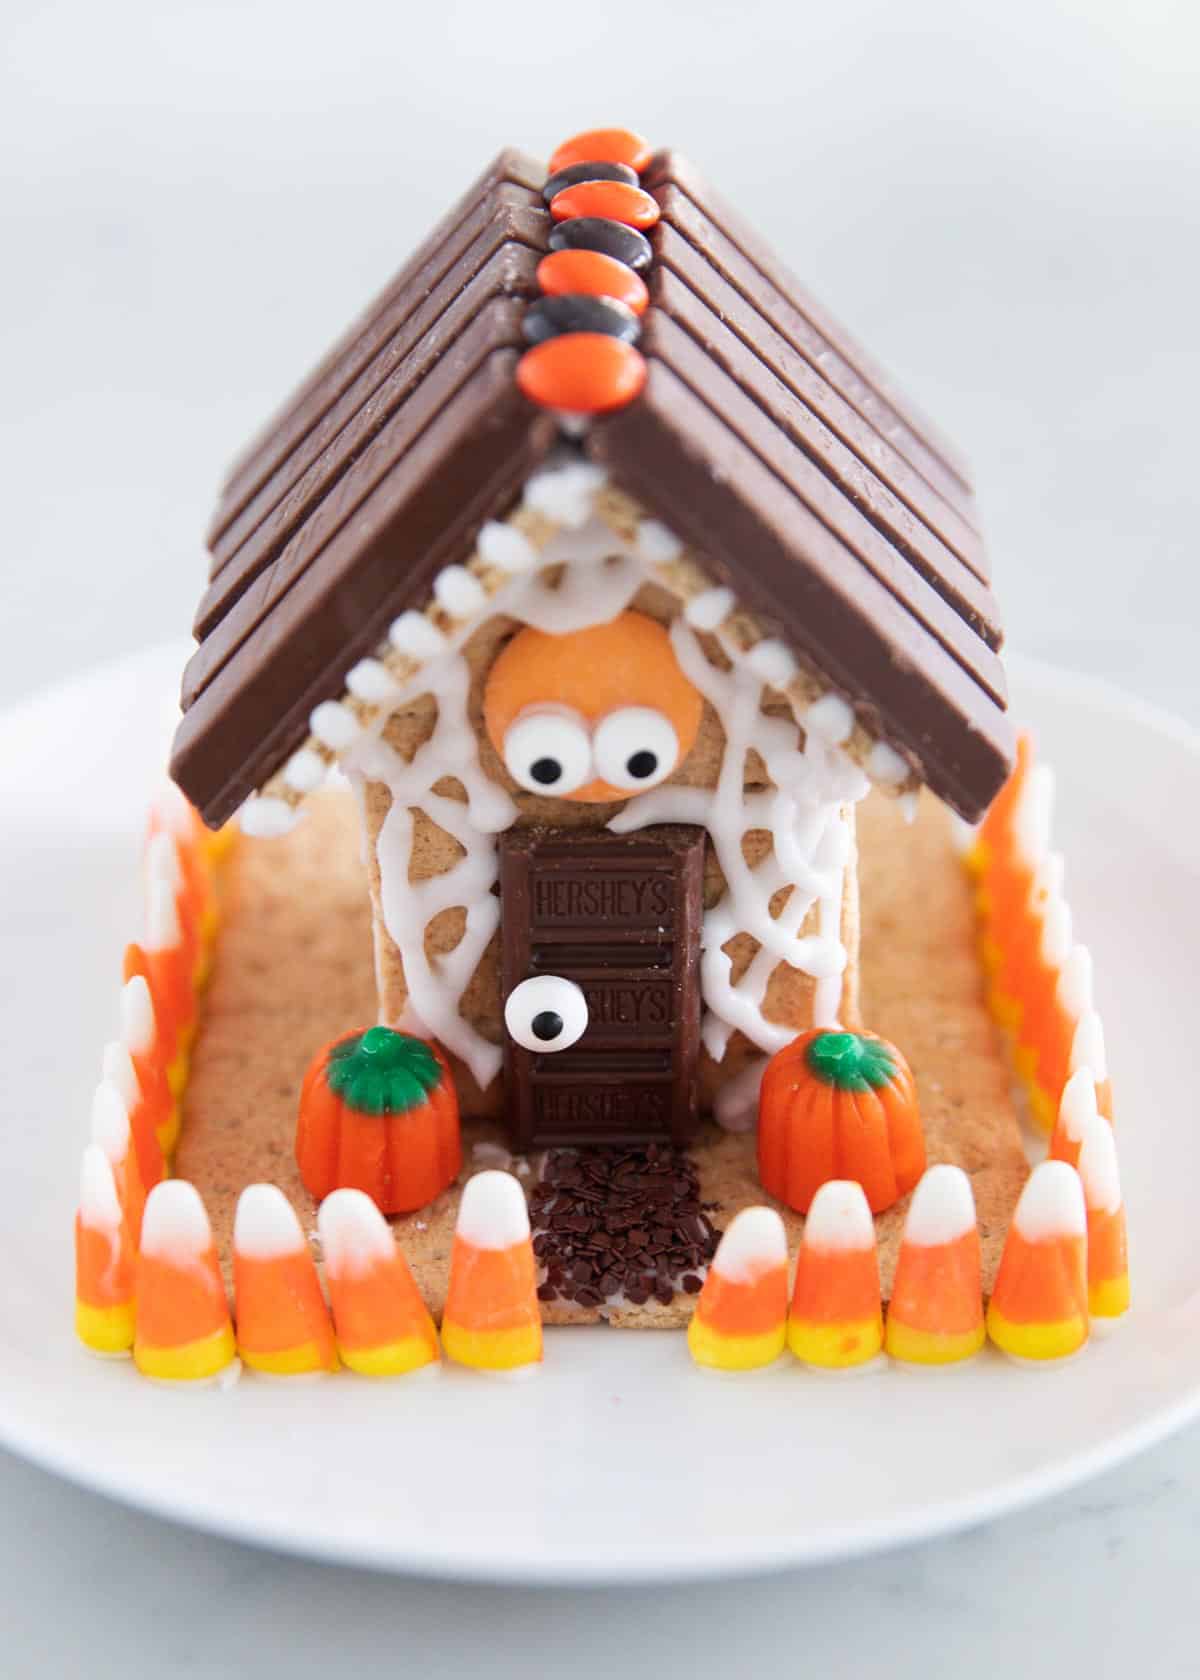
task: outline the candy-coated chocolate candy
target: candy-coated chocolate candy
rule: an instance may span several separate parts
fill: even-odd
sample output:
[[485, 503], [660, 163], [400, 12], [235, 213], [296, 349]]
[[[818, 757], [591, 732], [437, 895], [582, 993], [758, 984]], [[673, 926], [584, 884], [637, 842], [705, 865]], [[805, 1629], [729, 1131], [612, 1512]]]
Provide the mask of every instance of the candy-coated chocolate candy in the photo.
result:
[[550, 203], [551, 215], [559, 222], [578, 217], [598, 217], [607, 218], [641, 229], [652, 227], [659, 219], [660, 212], [656, 201], [640, 188], [620, 182], [585, 182], [563, 189]]
[[551, 251], [581, 249], [600, 252], [613, 258], [637, 272], [647, 270], [652, 260], [651, 247], [643, 234], [624, 223], [603, 217], [579, 216], [556, 225], [549, 237]]
[[602, 181], [617, 181], [636, 187], [638, 183], [637, 173], [626, 165], [618, 162], [590, 160], [573, 164], [558, 171], [549, 177], [543, 188], [544, 201], [549, 204], [556, 195], [565, 189], [583, 182]]
[[545, 407], [573, 414], [596, 414], [623, 407], [638, 395], [646, 379], [645, 361], [633, 346], [605, 333], [581, 332], [562, 335], [535, 346], [522, 357], [517, 369], [517, 382], [527, 398]]
[[537, 282], [543, 293], [549, 296], [588, 294], [607, 297], [623, 303], [637, 315], [644, 313], [649, 301], [647, 289], [642, 278], [624, 263], [599, 251], [582, 249], [556, 250], [543, 258], [537, 269]]
[[652, 155], [651, 143], [633, 131], [621, 128], [601, 128], [578, 133], [559, 145], [549, 159], [548, 171], [552, 174], [575, 163], [596, 160], [624, 163], [639, 173], [647, 166]]
[[586, 294], [544, 297], [529, 310], [522, 324], [523, 335], [530, 344], [538, 344], [561, 334], [582, 332], [606, 334], [633, 344], [640, 335], [640, 326], [636, 314], [625, 305], [613, 299]]

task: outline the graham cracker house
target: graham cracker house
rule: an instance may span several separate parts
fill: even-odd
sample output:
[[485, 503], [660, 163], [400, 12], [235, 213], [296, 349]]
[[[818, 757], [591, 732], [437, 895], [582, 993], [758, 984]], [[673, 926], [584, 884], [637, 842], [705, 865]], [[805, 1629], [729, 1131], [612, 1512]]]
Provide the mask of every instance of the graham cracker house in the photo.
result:
[[[238, 812], [248, 833], [281, 834], [336, 767], [358, 795], [372, 900], [380, 1021], [436, 1039], [451, 1058], [465, 1115], [503, 1115], [518, 1146], [689, 1137], [704, 1113], [729, 1119], [753, 1105], [764, 1060], [810, 1025], [857, 1024], [858, 932], [854, 809], [873, 784], [907, 800], [923, 785], [970, 822], [982, 815], [1014, 761], [995, 608], [969, 478], [959, 457], [678, 154], [657, 152], [640, 168], [641, 232], [595, 215], [557, 221], [541, 164], [505, 150], [233, 466], [210, 530], [211, 576], [197, 615], [171, 774], [212, 826]], [[533, 389], [527, 347], [566, 338], [626, 383], [605, 402], [546, 401]], [[586, 249], [632, 275], [622, 296], [552, 292], [548, 256]]]

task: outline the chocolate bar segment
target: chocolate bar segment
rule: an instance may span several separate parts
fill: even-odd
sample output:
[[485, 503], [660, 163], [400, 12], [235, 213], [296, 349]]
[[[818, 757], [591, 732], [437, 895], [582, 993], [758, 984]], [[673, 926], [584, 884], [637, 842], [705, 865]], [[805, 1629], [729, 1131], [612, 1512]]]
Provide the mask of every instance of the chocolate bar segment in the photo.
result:
[[515, 387], [516, 351], [495, 351], [441, 409], [321, 551], [321, 564], [301, 566], [291, 586], [263, 604], [254, 626], [186, 710], [176, 736], [170, 772], [210, 825], [219, 826], [306, 739], [311, 711], [321, 700], [341, 692], [349, 667], [378, 647], [393, 619], [414, 601], [428, 600], [438, 571], [468, 558], [481, 523], [504, 514], [555, 441], [554, 423], [527, 405]]
[[981, 814], [1007, 776], [1016, 749], [1012, 727], [1003, 710], [888, 589], [853, 557], [743, 442], [724, 420], [657, 358], [650, 356], [647, 386], [638, 402], [592, 427], [588, 454], [609, 466], [615, 478], [690, 543], [718, 578], [819, 676], [853, 701], [872, 731], [907, 751], [932, 790], [970, 821]]
[[[947, 552], [944, 560], [950, 575], [967, 594], [945, 598], [946, 574], [926, 564], [914, 565], [795, 444], [785, 424], [791, 409], [788, 391], [768, 379], [755, 382], [763, 403], [757, 405], [694, 340], [659, 309], [649, 313], [643, 352], [659, 358], [730, 426], [817, 520], [804, 539], [806, 543], [827, 543], [834, 565], [841, 564], [848, 549], [1000, 705], [1006, 701], [1005, 677], [999, 660], [979, 631], [978, 615], [969, 612], [983, 586]], [[713, 323], [709, 337], [721, 336], [720, 323]], [[930, 581], [931, 570], [942, 589]]]
[[[381, 432], [399, 418], [404, 423], [403, 409], [422, 382], [488, 312], [492, 300], [535, 295], [538, 251], [506, 239], [477, 270], [470, 254], [411, 318], [229, 528], [213, 551], [218, 568], [196, 614], [195, 633], [202, 638], [216, 625], [265, 566], [271, 563]], [[507, 322], [510, 312], [497, 309], [491, 315]]]
[[855, 338], [803, 287], [792, 272], [723, 197], [716, 193], [692, 162], [672, 149], [658, 151], [647, 166], [642, 183], [648, 192], [669, 184], [675, 186], [706, 220], [738, 248], [768, 282], [800, 313], [831, 348], [903, 423], [932, 452], [963, 489], [972, 492], [971, 469], [959, 449], [906, 396], [897, 391], [889, 375]]
[[323, 412], [340, 394], [420, 300], [435, 288], [479, 234], [508, 209], [526, 209], [546, 217], [540, 191], [545, 172], [541, 165], [516, 149], [506, 149], [444, 218], [378, 296], [343, 335], [230, 469], [207, 537], [211, 545]]
[[[674, 228], [662, 227], [656, 231], [658, 257], [653, 274], [655, 301], [750, 389], [750, 358], [761, 363], [789, 392], [788, 423], [795, 440], [856, 504], [888, 530], [891, 539], [952, 580], [968, 571], [980, 586], [975, 594], [980, 620], [992, 624], [999, 618], [986, 586], [987, 562], [979, 533], [828, 383], [822, 371], [802, 356], [772, 321], [723, 278], [704, 253], [696, 251]], [[958, 589], [963, 596], [970, 586], [964, 578]], [[726, 332], [713, 333], [714, 319]]]
[[534, 975], [557, 975], [581, 987], [588, 1006], [588, 1027], [571, 1047], [549, 1054], [528, 1050], [505, 1036], [506, 1105], [515, 1148], [665, 1140], [686, 1144], [699, 1122], [697, 1072], [701, 1007], [699, 973], [704, 831], [680, 825], [651, 828], [627, 835], [539, 829], [510, 832], [500, 840], [503, 996]]

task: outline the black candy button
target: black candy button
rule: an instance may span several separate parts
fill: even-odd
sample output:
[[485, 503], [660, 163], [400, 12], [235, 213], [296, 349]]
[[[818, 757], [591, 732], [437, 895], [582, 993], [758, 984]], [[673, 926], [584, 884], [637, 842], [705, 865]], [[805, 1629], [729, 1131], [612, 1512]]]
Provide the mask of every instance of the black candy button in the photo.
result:
[[535, 345], [564, 333], [586, 332], [606, 334], [632, 344], [640, 337], [640, 323], [632, 310], [618, 300], [596, 295], [578, 294], [561, 294], [542, 298], [528, 310], [521, 326], [526, 341]]
[[583, 182], [604, 181], [617, 181], [635, 187], [639, 185], [639, 177], [631, 167], [622, 163], [595, 161], [572, 164], [558, 171], [548, 179], [543, 189], [544, 200], [548, 205], [556, 194], [566, 188]]
[[598, 251], [624, 263], [636, 272], [642, 272], [650, 266], [652, 254], [649, 242], [638, 230], [607, 218], [591, 217], [573, 217], [558, 224], [549, 235], [550, 250], [579, 249]]

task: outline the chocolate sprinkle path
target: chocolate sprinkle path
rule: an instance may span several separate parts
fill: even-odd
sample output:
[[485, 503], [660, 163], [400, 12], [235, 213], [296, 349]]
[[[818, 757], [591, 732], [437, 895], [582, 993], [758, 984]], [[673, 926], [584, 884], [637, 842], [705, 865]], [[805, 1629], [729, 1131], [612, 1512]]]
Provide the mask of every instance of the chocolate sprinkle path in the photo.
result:
[[677, 1286], [690, 1295], [701, 1290], [703, 1269], [715, 1252], [720, 1234], [707, 1216], [718, 1204], [700, 1202], [697, 1169], [687, 1153], [652, 1143], [645, 1147], [600, 1147], [582, 1150], [558, 1149], [547, 1152], [542, 1176], [530, 1194], [534, 1254], [546, 1274], [537, 1294], [545, 1303], [561, 1298], [591, 1309], [618, 1295], [637, 1307], [654, 1298], [664, 1306], [671, 1304]]

